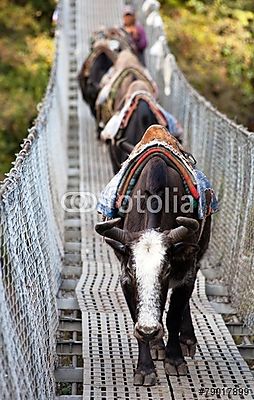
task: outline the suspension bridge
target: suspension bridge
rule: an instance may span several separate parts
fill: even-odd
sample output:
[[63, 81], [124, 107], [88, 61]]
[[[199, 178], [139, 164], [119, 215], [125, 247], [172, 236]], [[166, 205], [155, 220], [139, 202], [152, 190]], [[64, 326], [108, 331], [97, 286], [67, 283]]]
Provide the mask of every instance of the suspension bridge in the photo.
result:
[[[119, 283], [119, 265], [113, 254], [93, 230], [97, 220], [96, 211], [85, 212], [65, 194], [69, 193], [80, 200], [79, 193], [97, 195], [113, 175], [107, 149], [96, 140], [95, 125], [87, 106], [83, 102], [77, 86], [77, 74], [89, 50], [89, 35], [101, 25], [111, 26], [120, 23], [122, 2], [118, 0], [62, 0], [59, 4], [59, 20], [56, 32], [56, 55], [46, 95], [39, 109], [38, 117], [22, 147], [13, 168], [1, 186], [0, 215], [0, 398], [4, 400], [95, 399], [107, 400], [222, 399], [254, 399], [254, 378], [244, 358], [250, 360], [254, 358], [254, 348], [251, 338], [254, 322], [254, 257], [253, 253], [254, 211], [254, 134], [235, 124], [217, 111], [188, 84], [167, 47], [160, 16], [156, 8], [142, 10], [142, 1], [135, 1], [141, 21], [146, 25], [150, 46], [147, 56], [148, 66], [160, 88], [160, 101], [183, 125], [186, 145], [198, 160], [198, 165], [208, 174], [219, 197], [221, 212], [214, 218], [211, 244], [198, 278], [191, 305], [198, 343], [196, 359], [187, 359], [189, 374], [183, 377], [166, 377], [162, 362], [157, 362], [157, 387], [133, 387], [133, 373], [137, 357], [137, 345], [133, 335], [133, 325]], [[230, 333], [242, 338], [242, 344], [237, 347]], [[221, 314], [227, 314], [226, 325]]]

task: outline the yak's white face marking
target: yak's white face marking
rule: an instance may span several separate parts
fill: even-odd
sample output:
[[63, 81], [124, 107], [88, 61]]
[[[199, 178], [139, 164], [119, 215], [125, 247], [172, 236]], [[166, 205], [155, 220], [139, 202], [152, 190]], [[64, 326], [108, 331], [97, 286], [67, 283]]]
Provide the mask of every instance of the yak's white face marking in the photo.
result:
[[156, 326], [158, 324], [160, 309], [160, 296], [159, 277], [162, 267], [165, 255], [167, 249], [162, 240], [162, 234], [154, 230], [149, 230], [142, 235], [137, 243], [133, 244], [133, 250], [134, 262], [136, 270], [137, 289], [140, 303], [139, 302], [138, 317], [138, 322], [141, 326], [152, 327]]

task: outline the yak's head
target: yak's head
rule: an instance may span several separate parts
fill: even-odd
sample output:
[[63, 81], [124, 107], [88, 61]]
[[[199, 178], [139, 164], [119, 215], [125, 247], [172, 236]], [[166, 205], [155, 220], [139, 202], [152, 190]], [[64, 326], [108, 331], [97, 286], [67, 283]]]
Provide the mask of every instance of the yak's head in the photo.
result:
[[[87, 66], [88, 61], [85, 61], [78, 76], [78, 80], [79, 84], [82, 94], [83, 99], [88, 103], [94, 116], [96, 117], [95, 106], [96, 100], [100, 90], [101, 90], [100, 82], [102, 78], [114, 63], [115, 56], [110, 57], [109, 55], [102, 51], [96, 58], [93, 63], [92, 66], [88, 67]], [[109, 50], [110, 54], [114, 53]]]
[[[115, 226], [121, 220], [117, 219], [111, 220], [97, 224], [95, 228], [98, 233], [105, 237], [107, 242], [115, 251], [122, 264], [121, 282], [125, 289], [130, 301], [127, 301], [131, 309], [131, 304], [135, 304], [131, 311], [135, 324], [134, 334], [139, 340], [148, 341], [158, 339], [163, 336], [162, 316], [167, 296], [171, 271], [171, 264], [172, 254], [179, 243], [181, 243], [199, 229], [199, 223], [194, 219], [183, 217], [177, 217], [177, 222], [180, 226], [174, 229], [161, 232], [157, 229], [151, 229], [140, 232], [129, 232]], [[190, 244], [186, 244], [179, 252], [187, 252], [189, 256], [197, 251], [197, 246]]]

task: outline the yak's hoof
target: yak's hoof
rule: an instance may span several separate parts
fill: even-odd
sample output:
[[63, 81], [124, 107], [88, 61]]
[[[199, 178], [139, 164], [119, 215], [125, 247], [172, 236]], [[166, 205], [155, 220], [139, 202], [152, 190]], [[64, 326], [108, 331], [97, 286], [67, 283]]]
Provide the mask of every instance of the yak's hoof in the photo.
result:
[[165, 359], [166, 354], [165, 350], [165, 346], [163, 340], [160, 340], [160, 341], [153, 343], [150, 344], [150, 351], [152, 359], [155, 360], [161, 361]]
[[180, 338], [180, 343], [183, 355], [184, 356], [190, 357], [192, 358], [194, 357], [196, 352], [197, 342], [195, 339], [186, 339]]
[[142, 371], [141, 372], [137, 371], [134, 376], [134, 386], [154, 386], [156, 383], [156, 376], [155, 372], [146, 373]]
[[183, 359], [173, 360], [166, 358], [164, 362], [165, 371], [167, 375], [176, 376], [182, 376], [187, 375], [187, 373], [188, 371], [186, 362]]

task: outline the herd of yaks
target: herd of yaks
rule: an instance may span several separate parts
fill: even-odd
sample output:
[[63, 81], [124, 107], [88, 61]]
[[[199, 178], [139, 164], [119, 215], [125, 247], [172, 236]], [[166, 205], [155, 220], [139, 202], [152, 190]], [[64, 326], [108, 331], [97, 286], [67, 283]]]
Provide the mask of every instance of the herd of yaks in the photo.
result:
[[[158, 88], [147, 69], [139, 61], [128, 34], [123, 29], [109, 28], [93, 33], [91, 41], [91, 50], [82, 67], [78, 77], [79, 83], [83, 98], [89, 105], [96, 122], [97, 138], [107, 142], [114, 172], [118, 173], [104, 190], [104, 201], [112, 204], [114, 195], [115, 206], [108, 210], [101, 208], [104, 220], [96, 225], [96, 230], [114, 250], [121, 263], [120, 281], [134, 324], [134, 334], [137, 339], [139, 352], [137, 368], [134, 373], [134, 385], [153, 386], [157, 381], [154, 360], [161, 360], [164, 364], [166, 375], [187, 375], [187, 364], [184, 357], [194, 357], [197, 342], [193, 326], [189, 302], [194, 286], [201, 258], [207, 249], [210, 237], [211, 214], [214, 210], [211, 206], [213, 192], [205, 176], [195, 168], [193, 159], [181, 146], [182, 127], [158, 102]], [[165, 344], [163, 339], [164, 331], [163, 314], [169, 290], [171, 290], [170, 302], [166, 317], [167, 339]], [[128, 193], [127, 211], [120, 210]]]

